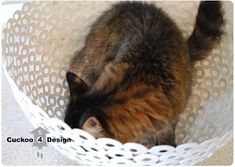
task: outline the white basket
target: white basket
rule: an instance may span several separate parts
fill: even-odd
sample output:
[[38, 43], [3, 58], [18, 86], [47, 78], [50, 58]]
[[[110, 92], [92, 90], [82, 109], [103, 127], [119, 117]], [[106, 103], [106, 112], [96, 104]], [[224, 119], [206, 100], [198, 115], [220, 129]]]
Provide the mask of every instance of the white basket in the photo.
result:
[[[65, 79], [65, 72], [67, 69], [70, 58], [83, 46], [84, 39], [89, 31], [90, 26], [96, 19], [110, 4], [106, 2], [60, 2], [29, 2], [25, 3], [22, 9], [15, 12], [12, 19], [7, 22], [6, 27], [3, 31], [2, 41], [4, 70], [11, 86], [14, 94], [25, 114], [32, 124], [36, 127], [40, 126], [49, 131], [51, 136], [60, 137], [70, 137], [75, 142], [63, 144], [53, 144], [53, 146], [70, 159], [77, 161], [81, 164], [92, 165], [118, 164], [133, 165], [192, 165], [205, 159], [210, 156], [218, 148], [222, 146], [229, 140], [232, 135], [232, 124], [233, 120], [232, 105], [233, 76], [232, 69], [232, 19], [231, 15], [232, 7], [231, 2], [224, 2], [226, 24], [225, 29], [226, 33], [221, 43], [217, 48], [213, 50], [210, 56], [204, 60], [196, 64], [194, 83], [189, 103], [185, 111], [182, 115], [176, 129], [176, 139], [177, 147], [162, 145], [148, 149], [141, 145], [136, 143], [128, 143], [124, 144], [112, 139], [95, 139], [90, 135], [84, 131], [77, 129], [71, 129], [68, 125], [63, 122], [64, 113], [68, 100], [69, 93], [67, 87], [67, 83]], [[176, 22], [183, 32], [185, 38], [191, 33], [198, 6], [198, 2], [152, 2], [163, 8]]]

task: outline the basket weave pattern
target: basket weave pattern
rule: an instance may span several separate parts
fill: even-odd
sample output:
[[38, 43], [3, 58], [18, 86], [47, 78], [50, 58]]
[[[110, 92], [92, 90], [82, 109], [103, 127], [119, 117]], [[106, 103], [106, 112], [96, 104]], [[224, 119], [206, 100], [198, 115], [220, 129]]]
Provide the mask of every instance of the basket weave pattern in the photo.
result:
[[[58, 138], [60, 137], [71, 138], [74, 142], [64, 144], [58, 143], [51, 144], [62, 153], [72, 159], [77, 161], [82, 164], [100, 165], [104, 164], [153, 165], [192, 165], [205, 159], [211, 155], [216, 149], [224, 145], [232, 135], [232, 92], [233, 88], [232, 57], [232, 21], [229, 14], [225, 12], [225, 17], [227, 21], [225, 28], [226, 33], [223, 38], [221, 44], [214, 49], [209, 57], [195, 65], [194, 83], [189, 103], [185, 111], [182, 115], [176, 129], [176, 139], [177, 147], [162, 145], [148, 149], [141, 145], [136, 143], [130, 143], [122, 144], [115, 140], [103, 138], [104, 139], [95, 139], [90, 135], [84, 131], [77, 129], [72, 129], [62, 121], [69, 96], [68, 87], [65, 77], [65, 73], [68, 67], [70, 58], [83, 46], [85, 37], [89, 31], [90, 26], [95, 20], [110, 4], [105, 2], [26, 2], [22, 9], [15, 12], [12, 18], [7, 23], [3, 33], [2, 41], [4, 69], [15, 96], [25, 114], [35, 128], [40, 126], [49, 131], [51, 136]], [[198, 2], [183, 2], [185, 5], [179, 5], [180, 2], [154, 2], [158, 6], [162, 7], [175, 21], [182, 31], [185, 38], [192, 32], [194, 21], [198, 6]], [[224, 2], [225, 11], [230, 11], [229, 2]]]

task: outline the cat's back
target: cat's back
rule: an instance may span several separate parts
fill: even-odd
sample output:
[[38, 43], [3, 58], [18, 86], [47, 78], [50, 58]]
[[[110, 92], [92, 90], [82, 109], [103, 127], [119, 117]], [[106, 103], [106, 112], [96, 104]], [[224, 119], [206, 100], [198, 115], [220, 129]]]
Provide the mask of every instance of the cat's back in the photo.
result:
[[[126, 41], [131, 42], [137, 36], [142, 40], [147, 40], [149, 34], [152, 38], [152, 40], [161, 40], [165, 37], [167, 37], [163, 35], [168, 35], [169, 38], [176, 37], [174, 38], [181, 37], [181, 32], [173, 21], [168, 16], [168, 15], [159, 8], [152, 4], [145, 2], [132, 2], [126, 1], [128, 2], [120, 2], [111, 6], [109, 10], [105, 11], [93, 25], [90, 33], [87, 38], [87, 43], [91, 44], [92, 42], [99, 43], [96, 41], [104, 41], [104, 39], [111, 39], [103, 43], [113, 42], [117, 44], [120, 40], [123, 45], [123, 39], [126, 39]], [[140, 40], [136, 42], [141, 42]], [[148, 43], [151, 45], [152, 43]]]
[[[184, 41], [180, 31], [173, 21], [160, 9], [153, 5], [145, 2], [119, 2], [119, 3], [112, 5], [110, 9], [104, 12], [91, 27], [91, 30], [86, 39], [85, 46], [77, 56], [75, 56], [71, 64], [70, 71], [73, 71], [81, 76], [88, 84], [94, 82], [102, 71], [106, 64], [111, 61], [125, 61], [134, 64], [142, 63], [143, 64], [147, 64], [155, 62], [155, 64], [166, 60], [162, 53], [163, 51], [165, 56], [169, 50], [168, 62], [173, 61], [176, 59], [180, 60], [180, 57], [176, 57], [173, 55], [179, 55], [181, 51], [185, 49]], [[173, 53], [168, 49], [172, 49], [176, 52]]]

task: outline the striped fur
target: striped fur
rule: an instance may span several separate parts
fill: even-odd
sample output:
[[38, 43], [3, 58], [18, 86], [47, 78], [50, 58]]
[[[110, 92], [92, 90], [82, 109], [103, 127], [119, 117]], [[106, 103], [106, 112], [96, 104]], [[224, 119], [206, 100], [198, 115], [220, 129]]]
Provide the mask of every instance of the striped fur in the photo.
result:
[[222, 15], [222, 11], [220, 2], [201, 2], [198, 13], [193, 33], [188, 40], [184, 39], [181, 32], [173, 21], [160, 9], [150, 4], [139, 2], [123, 2], [114, 5], [108, 10], [103, 13], [98, 20], [94, 23], [86, 40], [85, 47], [73, 59], [69, 70], [79, 74], [79, 76], [70, 72], [67, 73], [67, 80], [69, 85], [71, 97], [67, 110], [65, 118], [65, 122], [73, 128], [80, 128], [86, 130], [95, 137], [108, 137], [116, 139], [122, 142], [138, 142], [148, 147], [163, 144], [175, 145], [175, 126], [178, 120], [179, 116], [184, 110], [187, 103], [191, 88], [193, 65], [195, 61], [204, 58], [207, 54], [221, 38], [223, 21]]

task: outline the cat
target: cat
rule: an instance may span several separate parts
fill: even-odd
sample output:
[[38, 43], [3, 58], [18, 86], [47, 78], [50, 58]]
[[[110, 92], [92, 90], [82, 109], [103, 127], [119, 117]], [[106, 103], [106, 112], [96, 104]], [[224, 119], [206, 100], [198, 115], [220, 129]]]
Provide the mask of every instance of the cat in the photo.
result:
[[181, 32], [172, 19], [160, 9], [151, 4], [143, 2], [119, 2], [103, 13], [93, 24], [85, 42], [85, 45], [79, 53], [73, 57], [68, 71], [66, 76], [70, 92], [70, 99], [65, 116], [65, 122], [72, 128], [79, 128], [85, 130], [96, 138], [103, 138], [101, 137], [113, 138], [123, 143], [130, 142], [136, 142], [144, 145], [148, 148], [157, 145], [169, 145], [176, 146], [175, 141], [175, 127], [180, 115], [184, 110], [189, 97], [192, 83], [193, 66], [195, 62], [205, 58], [208, 54], [221, 39], [223, 34], [223, 29], [224, 23], [222, 5], [220, 1], [203, 1], [200, 2], [193, 32], [188, 39], [184, 39]]

